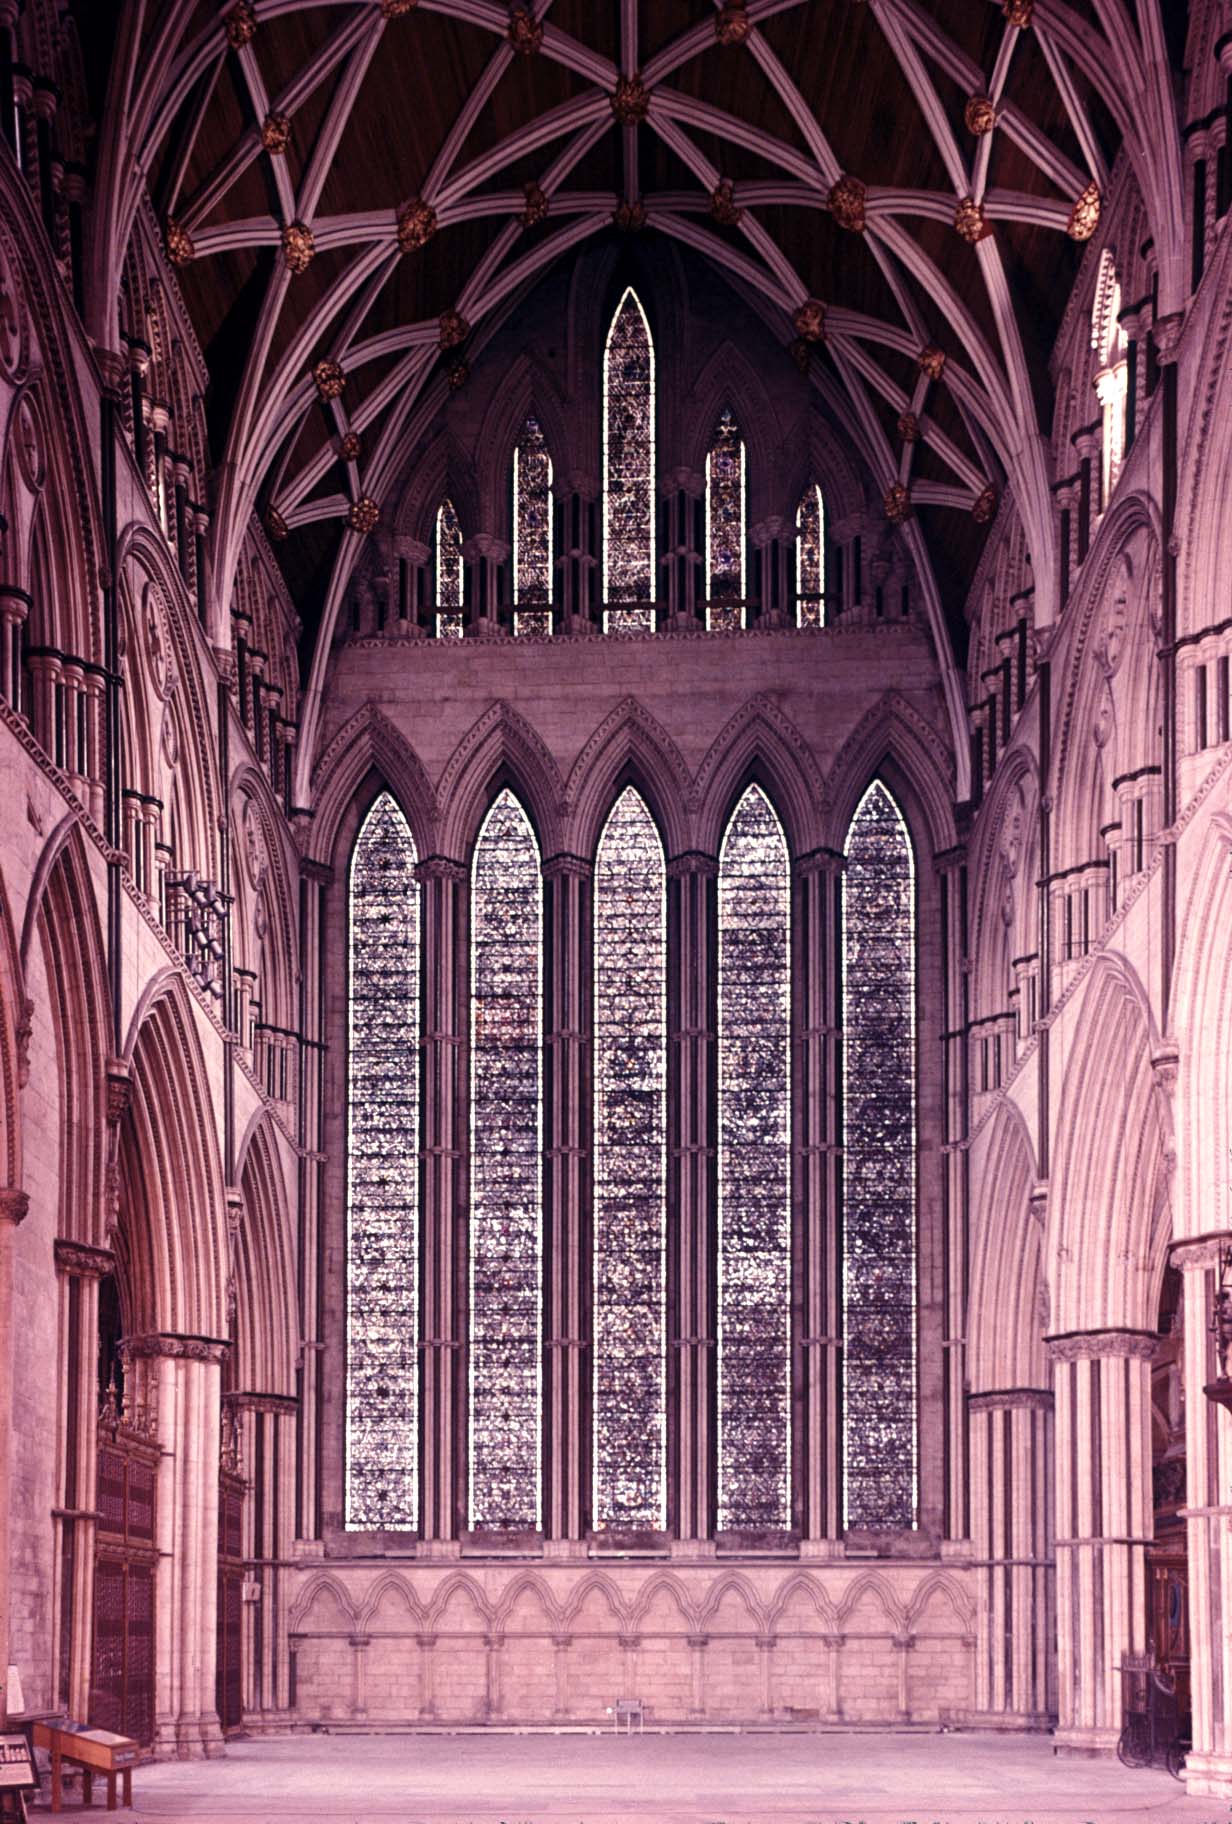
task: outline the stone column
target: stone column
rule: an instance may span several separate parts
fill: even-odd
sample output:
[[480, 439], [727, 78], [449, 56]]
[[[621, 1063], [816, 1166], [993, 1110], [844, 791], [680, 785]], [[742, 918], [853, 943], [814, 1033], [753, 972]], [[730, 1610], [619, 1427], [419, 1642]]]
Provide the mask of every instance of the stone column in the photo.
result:
[[467, 604], [466, 631], [474, 635], [499, 636], [509, 631], [511, 612], [505, 567], [511, 551], [509, 544], [489, 534], [479, 533], [466, 540], [463, 547], [463, 559], [466, 567], [464, 581]]
[[686, 468], [679, 468], [661, 482], [660, 519], [661, 523], [660, 564], [663, 581], [662, 598], [666, 605], [662, 625], [680, 631], [694, 631], [704, 623], [706, 588], [704, 541], [704, 477]]
[[574, 1642], [569, 1635], [553, 1635], [555, 1692], [553, 1717], [560, 1720], [567, 1720], [570, 1714], [569, 1689], [568, 1653]]
[[567, 477], [557, 497], [554, 524], [555, 563], [560, 632], [572, 635], [591, 635], [601, 626], [601, 581], [599, 515], [600, 486], [590, 475], [574, 474]]
[[217, 1636], [218, 1486], [220, 1439], [220, 1366], [228, 1345], [220, 1340], [156, 1332], [126, 1339], [121, 1346], [145, 1404], [154, 1407], [162, 1452], [157, 1487], [157, 1541], [160, 1557], [157, 1572], [155, 1614], [155, 1748], [165, 1756], [191, 1760], [223, 1752], [215, 1694]]
[[[750, 593], [756, 596], [756, 625], [769, 628], [790, 626], [793, 618], [794, 591], [789, 582], [789, 555], [793, 554], [793, 543], [787, 522], [778, 516], [772, 516], [750, 529], [749, 541], [754, 553], [754, 585]], [[746, 609], [745, 621], [747, 626], [753, 618]]]
[[57, 1675], [53, 1680], [53, 1697], [74, 1718], [87, 1715], [91, 1677], [99, 1404], [97, 1380], [99, 1279], [114, 1269], [112, 1252], [65, 1240], [55, 1241], [59, 1297], [59, 1360], [63, 1365], [63, 1446], [57, 1468], [57, 1508], [54, 1512], [53, 1638]]
[[[14, 1238], [16, 1229], [28, 1212], [29, 1197], [23, 1190], [13, 1187], [0, 1188], [0, 1485], [5, 1491], [5, 1499], [0, 1502], [0, 1651], [5, 1668], [10, 1662], [10, 1569], [8, 1492], [11, 1488], [13, 1389], [13, 1361], [17, 1340], [14, 1335], [12, 1319]], [[6, 1690], [0, 1686], [0, 1721], [6, 1717]]]
[[674, 1417], [674, 1436], [669, 1436], [669, 1487], [679, 1551], [692, 1556], [707, 1542], [711, 1554], [716, 1490], [716, 1440], [714, 1434], [716, 1297], [714, 1248], [716, 1181], [717, 858], [691, 852], [668, 861], [668, 1233], [675, 1236], [674, 1257], [669, 1259], [668, 1309], [670, 1313], [672, 1354], [669, 1364], [669, 1415]]
[[418, 864], [417, 875], [424, 888], [422, 927], [425, 989], [420, 1084], [423, 1173], [421, 1181], [422, 1280], [421, 1549], [427, 1554], [456, 1555], [463, 1502], [466, 1408], [460, 1361], [466, 1321], [466, 1284], [459, 1276], [455, 1234], [466, 1208], [465, 1170], [468, 1111], [466, 1073], [468, 917], [466, 868], [438, 855]]
[[792, 922], [794, 1023], [793, 1103], [796, 1110], [795, 1165], [794, 1301], [801, 1313], [801, 1331], [796, 1339], [798, 1404], [794, 1420], [797, 1493], [802, 1556], [830, 1556], [842, 1532], [841, 1447], [842, 1268], [839, 1225], [842, 1163], [839, 1123], [841, 1044], [839, 1025], [842, 855], [819, 849], [794, 862]]
[[1151, 1332], [1123, 1329], [1072, 1333], [1045, 1339], [1054, 1374], [1055, 1420], [1055, 1512], [1057, 1571], [1058, 1745], [1085, 1750], [1114, 1750], [1122, 1726], [1121, 1663], [1124, 1653], [1142, 1654], [1146, 1649], [1147, 1605], [1145, 1550], [1152, 1534], [1150, 1406], [1150, 1363], [1157, 1340]]
[[265, 1392], [245, 1391], [226, 1396], [241, 1425], [243, 1470], [248, 1480], [244, 1534], [245, 1577], [257, 1587], [257, 1600], [245, 1606], [245, 1707], [273, 1720], [289, 1708], [289, 1667], [287, 1655], [285, 1572], [291, 1560], [295, 1493], [295, 1430], [300, 1402], [289, 1396]]
[[1056, 1607], [1053, 1532], [1053, 1394], [1041, 1388], [1018, 1388], [972, 1394], [968, 1400], [971, 1464], [971, 1532], [974, 1566], [979, 1582], [975, 1668], [975, 1709], [979, 1716], [1002, 1727], [1045, 1728], [1055, 1711], [1055, 1669]]
[[943, 1289], [943, 1408], [941, 1416], [944, 1534], [951, 1541], [971, 1537], [969, 1443], [965, 1396], [968, 1382], [966, 1353], [970, 1208], [970, 1157], [968, 1147], [970, 1116], [970, 1053], [966, 1038], [970, 1016], [966, 847], [960, 844], [935, 856], [941, 919], [941, 985], [943, 1169], [942, 1188], [946, 1282]]
[[590, 1019], [592, 865], [578, 856], [562, 854], [548, 859], [543, 868], [545, 905], [543, 1110], [545, 1123], [543, 1297], [545, 1322], [543, 1530], [549, 1554], [560, 1555], [580, 1546], [590, 1509], [589, 1419], [590, 1415], [590, 1238], [587, 1218], [592, 1161], [592, 1073]]
[[429, 631], [431, 620], [431, 569], [432, 555], [429, 545], [400, 534], [394, 541], [394, 556], [397, 568], [396, 613], [395, 631], [402, 637], [422, 637]]
[[687, 1643], [690, 1650], [691, 1688], [689, 1712], [689, 1720], [700, 1720], [706, 1717], [706, 1650], [709, 1644], [709, 1636], [702, 1634], [687, 1636]]
[[1185, 1763], [1188, 1792], [1228, 1800], [1232, 1795], [1232, 1416], [1204, 1396], [1203, 1389], [1219, 1372], [1211, 1325], [1216, 1306], [1221, 1259], [1232, 1245], [1232, 1231], [1219, 1231], [1175, 1243], [1169, 1261], [1182, 1274], [1183, 1359], [1187, 1476], [1186, 1526], [1189, 1589], [1190, 1675], [1193, 1706], [1193, 1748]]
[[14, 711], [24, 714], [29, 721], [30, 706], [23, 701], [21, 650], [22, 629], [29, 615], [30, 597], [26, 592], [10, 584], [1, 584], [0, 589], [0, 696]]

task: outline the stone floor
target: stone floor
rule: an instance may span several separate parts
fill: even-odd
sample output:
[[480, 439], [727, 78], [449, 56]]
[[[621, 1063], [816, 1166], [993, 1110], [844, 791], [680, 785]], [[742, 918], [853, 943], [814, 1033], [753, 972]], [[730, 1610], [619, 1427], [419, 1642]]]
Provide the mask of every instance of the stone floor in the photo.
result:
[[308, 1736], [232, 1743], [224, 1760], [142, 1767], [135, 1778], [135, 1811], [117, 1813], [117, 1823], [166, 1824], [185, 1819], [233, 1824], [274, 1824], [283, 1819], [338, 1824], [397, 1819], [398, 1824], [706, 1824], [1073, 1824], [1231, 1824], [1232, 1808], [1226, 1801], [1192, 1799], [1164, 1771], [1129, 1772], [1114, 1762], [1054, 1757], [1047, 1739], [969, 1735], [850, 1734], [790, 1735], [691, 1734], [642, 1736], [467, 1734]]

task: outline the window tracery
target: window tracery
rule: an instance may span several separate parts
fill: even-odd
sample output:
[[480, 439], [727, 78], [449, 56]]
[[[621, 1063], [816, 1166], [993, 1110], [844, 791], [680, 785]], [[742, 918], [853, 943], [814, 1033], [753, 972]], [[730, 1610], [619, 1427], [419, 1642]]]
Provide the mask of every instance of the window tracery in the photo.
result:
[[796, 516], [796, 561], [797, 621], [800, 626], [822, 626], [825, 622], [825, 520], [824, 503], [820, 487], [811, 483], [805, 490], [798, 505]]
[[533, 415], [527, 419], [513, 455], [513, 553], [515, 612], [515, 633], [545, 635], [552, 631], [551, 605], [553, 597], [552, 535], [553, 531], [553, 467], [542, 428]]
[[917, 1348], [915, 1034], [915, 881], [911, 842], [899, 808], [885, 787], [874, 780], [850, 823], [843, 890], [844, 1324], [844, 1479], [847, 1526], [891, 1531], [915, 1526], [917, 1474], [916, 1359]]
[[655, 393], [654, 349], [648, 322], [635, 292], [627, 287], [614, 314], [605, 349], [603, 384], [603, 462], [604, 524], [603, 579], [606, 629], [617, 632], [654, 631]]
[[744, 626], [744, 601], [746, 592], [745, 545], [746, 454], [744, 442], [732, 411], [723, 410], [706, 461], [707, 626], [712, 630], [730, 631]]
[[381, 793], [368, 813], [354, 847], [350, 875], [350, 959], [348, 1107], [348, 1225], [345, 1525], [351, 1529], [415, 1528], [418, 1515], [418, 1081], [419, 888], [415, 878], [416, 848], [405, 819], [389, 793]]
[[540, 1098], [542, 889], [538, 846], [526, 813], [512, 792], [505, 788], [491, 806], [474, 851], [471, 894], [470, 1474], [469, 1511], [471, 1528], [536, 1528], [540, 1525], [541, 1322], [541, 1111]]
[[719, 1525], [721, 1529], [786, 1529], [790, 1524], [790, 1327], [789, 884], [787, 851], [780, 823], [760, 787], [751, 785], [728, 823], [720, 856], [718, 891], [718, 1028], [719, 1112], [718, 1287]]
[[436, 635], [441, 638], [461, 638], [463, 633], [464, 570], [462, 549], [463, 537], [456, 510], [450, 500], [445, 499], [438, 509], [436, 520]]
[[665, 1526], [665, 1316], [666, 877], [662, 843], [644, 801], [631, 786], [625, 789], [608, 818], [597, 852], [594, 883], [595, 1183], [593, 1286], [594, 1290], [593, 1485], [595, 1526], [661, 1529]]

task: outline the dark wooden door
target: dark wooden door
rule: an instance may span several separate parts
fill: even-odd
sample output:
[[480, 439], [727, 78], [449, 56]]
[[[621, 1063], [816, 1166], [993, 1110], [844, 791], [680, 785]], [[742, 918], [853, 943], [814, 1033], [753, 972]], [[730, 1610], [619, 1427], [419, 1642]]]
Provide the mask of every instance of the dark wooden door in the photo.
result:
[[155, 1523], [157, 1456], [147, 1441], [127, 1438], [108, 1426], [99, 1441], [97, 1499], [98, 1523], [94, 1580], [94, 1630], [89, 1723], [151, 1744], [154, 1736], [155, 1608]]
[[225, 1471], [220, 1476], [219, 1503], [219, 1563], [217, 1613], [216, 1705], [222, 1729], [226, 1732], [239, 1729], [243, 1722], [243, 1592], [244, 1578], [242, 1529], [244, 1482]]

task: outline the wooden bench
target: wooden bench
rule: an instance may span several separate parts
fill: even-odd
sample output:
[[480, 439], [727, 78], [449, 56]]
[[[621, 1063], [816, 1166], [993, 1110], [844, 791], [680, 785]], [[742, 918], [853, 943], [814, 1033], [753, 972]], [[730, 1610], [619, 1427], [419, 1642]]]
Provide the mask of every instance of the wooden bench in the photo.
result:
[[117, 1778], [122, 1780], [124, 1807], [132, 1806], [132, 1770], [141, 1750], [135, 1740], [107, 1731], [67, 1722], [57, 1724], [39, 1723], [34, 1724], [34, 1744], [51, 1752], [51, 1810], [56, 1813], [62, 1809], [62, 1768], [65, 1761], [81, 1767], [83, 1777], [83, 1807], [91, 1807], [93, 1799], [93, 1779], [96, 1774], [102, 1774], [107, 1780], [107, 1810], [114, 1811], [117, 1805]]

